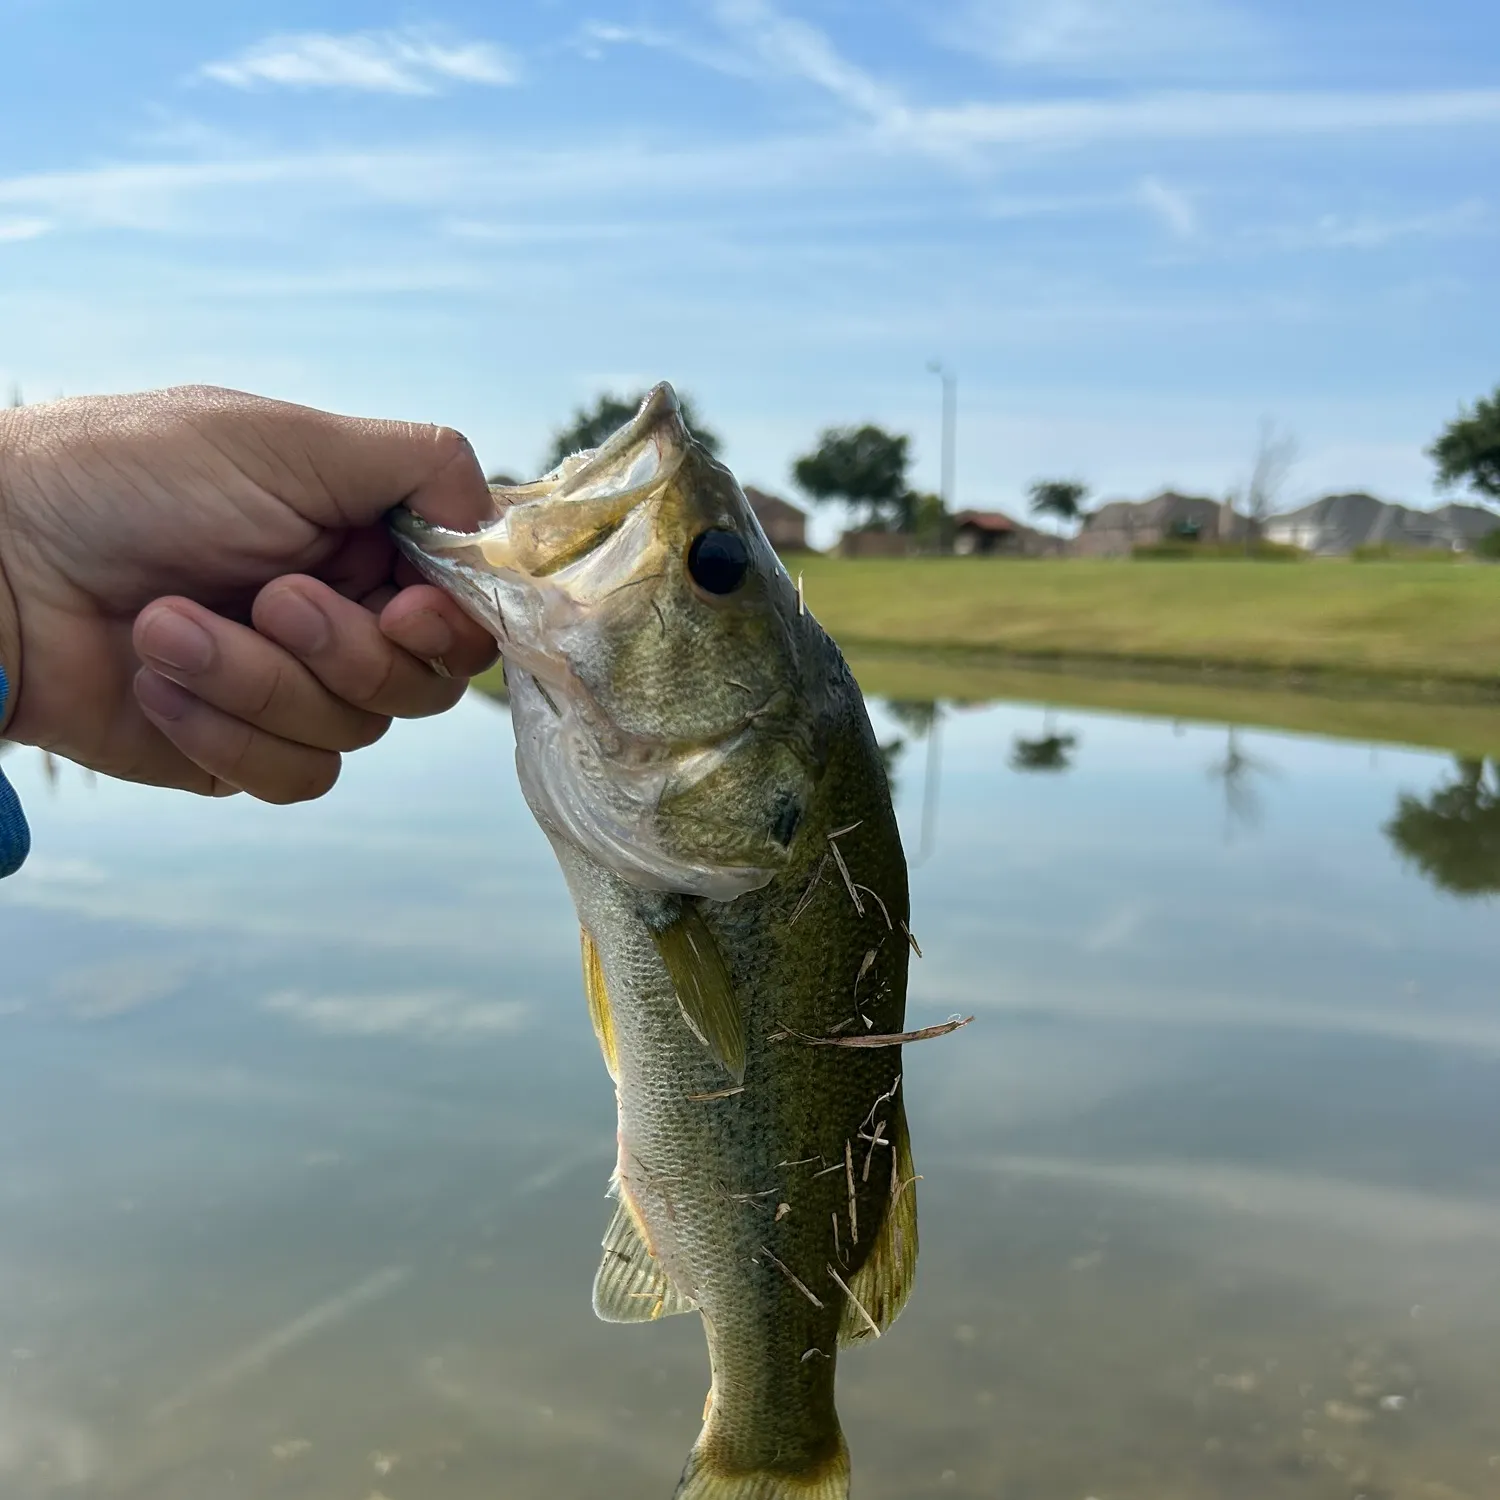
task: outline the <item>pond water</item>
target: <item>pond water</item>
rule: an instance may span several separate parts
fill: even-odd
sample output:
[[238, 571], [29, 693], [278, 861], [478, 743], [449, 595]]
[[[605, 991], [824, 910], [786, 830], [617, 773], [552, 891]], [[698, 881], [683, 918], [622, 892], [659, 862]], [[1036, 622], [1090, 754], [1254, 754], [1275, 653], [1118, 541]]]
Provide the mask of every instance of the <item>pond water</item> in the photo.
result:
[[[974, 1013], [967, 1030], [907, 1050], [907, 1087], [920, 1187], [924, 1253], [914, 1302], [887, 1338], [842, 1360], [841, 1401], [860, 1499], [1173, 1500], [1204, 1497], [1452, 1500], [1500, 1496], [1500, 928], [1496, 772], [1433, 754], [1012, 703], [938, 711], [935, 758], [922, 707], [875, 705], [882, 740], [894, 741], [899, 810], [914, 867], [911, 1026]], [[589, 1304], [613, 1151], [612, 1095], [584, 1012], [572, 913], [551, 855], [518, 796], [506, 713], [476, 697], [439, 722], [400, 726], [321, 803], [287, 811], [98, 783], [17, 749], [4, 762], [33, 814], [36, 855], [0, 889], [0, 1490], [6, 1499], [213, 1500], [232, 1496], [409, 1500], [666, 1500], [698, 1428], [708, 1366], [696, 1319], [625, 1329], [595, 1322]]]

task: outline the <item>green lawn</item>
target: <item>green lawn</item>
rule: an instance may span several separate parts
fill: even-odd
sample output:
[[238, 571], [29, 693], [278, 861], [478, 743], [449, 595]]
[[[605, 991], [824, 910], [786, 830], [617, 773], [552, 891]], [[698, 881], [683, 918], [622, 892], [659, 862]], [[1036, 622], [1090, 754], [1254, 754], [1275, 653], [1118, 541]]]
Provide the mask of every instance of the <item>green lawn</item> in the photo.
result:
[[1324, 674], [1494, 689], [1500, 697], [1500, 566], [1423, 563], [1180, 561], [1006, 561], [948, 558], [849, 561], [815, 555], [787, 559], [792, 573], [803, 572], [808, 607], [852, 656], [863, 648], [934, 650], [1002, 660], [1073, 658], [1079, 665], [1231, 670], [1289, 677]]

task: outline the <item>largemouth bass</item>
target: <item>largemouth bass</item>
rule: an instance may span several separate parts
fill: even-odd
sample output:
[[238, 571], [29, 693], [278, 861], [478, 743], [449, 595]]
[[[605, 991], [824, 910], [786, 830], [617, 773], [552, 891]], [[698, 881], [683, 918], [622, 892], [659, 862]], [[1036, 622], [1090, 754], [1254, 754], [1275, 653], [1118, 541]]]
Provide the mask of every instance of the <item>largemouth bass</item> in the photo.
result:
[[676, 1492], [690, 1500], [841, 1500], [849, 1494], [849, 1456], [834, 1404], [838, 1348], [880, 1334], [900, 1312], [912, 1285], [918, 1249], [914, 1173], [901, 1086], [900, 1046], [909, 953], [907, 873], [885, 773], [859, 690], [836, 646], [807, 611], [732, 475], [690, 436], [670, 387], [662, 384], [615, 436], [530, 485], [495, 490], [497, 519], [474, 534], [445, 531], [398, 511], [392, 524], [406, 553], [494, 633], [506, 661], [521, 786], [561, 865], [581, 922], [585, 995], [618, 1101], [618, 1158], [610, 1189], [618, 1201], [592, 1294], [599, 1318], [627, 1323], [698, 1311], [710, 1346], [711, 1384], [703, 1427]]

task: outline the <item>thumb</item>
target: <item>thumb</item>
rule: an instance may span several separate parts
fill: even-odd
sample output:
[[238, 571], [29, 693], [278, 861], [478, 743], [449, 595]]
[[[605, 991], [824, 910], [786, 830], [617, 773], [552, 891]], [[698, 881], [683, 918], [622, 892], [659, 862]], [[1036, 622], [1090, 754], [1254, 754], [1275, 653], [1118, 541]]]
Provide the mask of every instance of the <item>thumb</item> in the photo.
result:
[[427, 521], [455, 530], [473, 530], [495, 517], [495, 507], [479, 462], [467, 439], [450, 427], [352, 417], [230, 391], [200, 390], [180, 393], [188, 400], [190, 420], [263, 484], [319, 527], [351, 529], [373, 525], [394, 506], [404, 503]]

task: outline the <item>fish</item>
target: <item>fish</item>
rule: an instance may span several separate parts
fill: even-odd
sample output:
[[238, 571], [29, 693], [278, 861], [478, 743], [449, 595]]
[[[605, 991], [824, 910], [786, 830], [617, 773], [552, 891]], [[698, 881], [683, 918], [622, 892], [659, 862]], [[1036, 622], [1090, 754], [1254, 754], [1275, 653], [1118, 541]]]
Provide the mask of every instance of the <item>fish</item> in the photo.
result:
[[908, 1301], [919, 1256], [914, 1172], [900, 1054], [911, 939], [907, 869], [886, 775], [862, 696], [844, 659], [768, 542], [734, 476], [691, 435], [670, 384], [659, 384], [613, 436], [530, 484], [494, 488], [495, 516], [473, 532], [445, 530], [399, 508], [389, 523], [404, 554], [494, 634], [506, 666], [521, 791], [553, 849], [578, 913], [586, 1005], [617, 1097], [618, 1151], [609, 1191], [616, 1202], [591, 1296], [599, 1319], [628, 1324], [698, 1313], [707, 1339], [711, 1381], [702, 1424], [675, 1493], [679, 1500], [846, 1500], [851, 1460], [834, 1401], [840, 1348], [880, 1337]]

